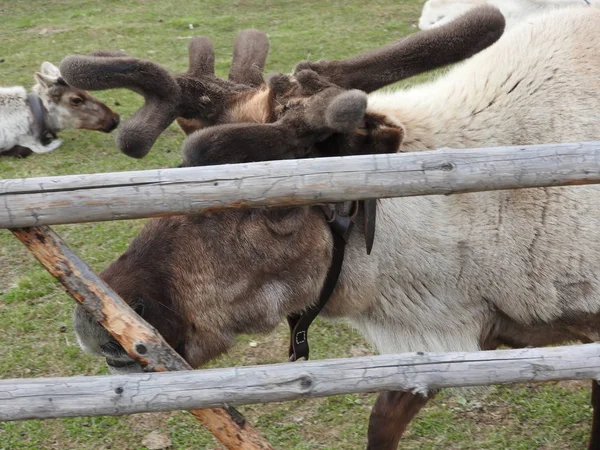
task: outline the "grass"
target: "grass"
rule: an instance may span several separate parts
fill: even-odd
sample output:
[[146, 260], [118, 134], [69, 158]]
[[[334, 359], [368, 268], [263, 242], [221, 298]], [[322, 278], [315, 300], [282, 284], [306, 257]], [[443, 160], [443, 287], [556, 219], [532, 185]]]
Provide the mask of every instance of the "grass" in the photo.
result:
[[[181, 2], [170, 0], [91, 1], [59, 0], [0, 0], [0, 84], [6, 86], [16, 84], [31, 85], [33, 73], [44, 59], [57, 63], [67, 54], [102, 49], [122, 49], [131, 54], [160, 62], [174, 71], [186, 70], [188, 37], [199, 34], [210, 35], [216, 47], [218, 74], [226, 75], [231, 56], [233, 36], [241, 28], [256, 27], [268, 33], [271, 41], [268, 71], [289, 71], [299, 59], [339, 58], [389, 42], [414, 31], [423, 0], [275, 1], [230, 0]], [[478, 395], [443, 393], [420, 414], [403, 441], [403, 449], [583, 449], [590, 424], [588, 383], [549, 383], [543, 386], [531, 385], [492, 388]], [[73, 303], [8, 231], [0, 230], [0, 378], [106, 374], [102, 361], [83, 354], [76, 345], [70, 320]], [[142, 414], [119, 418], [107, 417], [0, 423], [0, 450], [27, 449], [95, 450], [102, 449], [144, 449], [143, 439], [153, 430], [170, 437], [173, 449], [208, 449], [221, 448], [186, 412]], [[277, 449], [364, 449], [368, 417], [375, 395], [348, 395], [320, 399], [240, 408]], [[141, 161], [127, 158], [114, 147], [113, 136], [90, 132], [62, 132], [65, 143], [58, 151], [21, 160], [0, 159], [0, 177], [7, 178], [174, 167], [180, 163], [180, 146], [184, 135], [173, 125], [160, 138], [150, 155]], [[81, 256], [98, 271], [117, 257], [137, 233], [144, 221], [126, 221], [54, 227]], [[210, 365], [215, 367], [284, 361], [288, 342], [284, 326], [267, 336], [241, 336], [235, 349]], [[371, 353], [361, 337], [343, 324], [318, 321], [312, 332], [313, 358], [328, 358]], [[96, 94], [127, 118], [138, 106], [141, 98], [127, 91], [115, 90]], [[251, 339], [259, 343], [255, 348], [248, 345]]]

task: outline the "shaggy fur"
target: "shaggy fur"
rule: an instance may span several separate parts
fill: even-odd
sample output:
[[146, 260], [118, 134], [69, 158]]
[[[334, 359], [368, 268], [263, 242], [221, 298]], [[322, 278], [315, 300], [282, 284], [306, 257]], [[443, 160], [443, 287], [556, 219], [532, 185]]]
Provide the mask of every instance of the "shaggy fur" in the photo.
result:
[[[40, 153], [49, 152], [59, 147], [62, 143], [61, 139], [56, 139], [46, 145], [42, 144], [34, 131], [33, 122], [33, 116], [29, 107], [25, 88], [18, 86], [13, 87], [0, 88], [0, 124], [0, 155], [9, 154], [12, 156], [25, 156], [31, 152]], [[12, 149], [16, 147], [29, 149], [29, 153], [25, 151], [21, 154]]]
[[600, 7], [600, 0], [428, 0], [424, 5], [418, 25], [421, 30], [426, 30], [449, 23], [468, 11], [475, 7], [483, 5], [491, 5], [499, 8], [505, 17], [507, 22], [507, 28], [511, 28], [522, 21], [530, 19], [536, 15], [555, 9], [573, 6], [583, 6], [587, 5], [596, 7]]
[[[59, 70], [49, 62], [44, 62], [41, 66], [41, 71], [35, 74], [36, 83], [31, 90], [39, 96], [46, 111], [45, 128], [54, 133], [64, 129], [81, 129], [98, 130], [106, 132], [112, 131], [119, 124], [119, 116], [104, 104], [86, 92], [68, 85], [62, 80]], [[28, 103], [26, 90], [22, 87], [0, 88], [0, 156], [27, 156], [32, 153], [43, 153], [51, 151], [59, 147], [63, 141], [56, 139], [44, 146], [40, 141], [40, 137], [36, 131], [37, 126], [34, 122], [34, 118]]]

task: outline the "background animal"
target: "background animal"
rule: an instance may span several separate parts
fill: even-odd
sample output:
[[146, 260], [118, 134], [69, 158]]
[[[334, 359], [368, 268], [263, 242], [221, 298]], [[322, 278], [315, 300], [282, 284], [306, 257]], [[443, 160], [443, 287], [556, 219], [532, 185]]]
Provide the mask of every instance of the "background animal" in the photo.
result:
[[65, 129], [84, 129], [110, 132], [119, 125], [119, 115], [103, 103], [83, 90], [74, 88], [65, 82], [56, 66], [45, 61], [41, 66], [41, 71], [34, 74], [36, 82], [29, 96], [24, 88], [19, 86], [0, 88], [0, 156], [13, 156], [26, 157], [33, 153], [43, 153], [53, 151], [61, 145], [62, 141], [56, 137], [56, 133]]
[[420, 29], [425, 30], [448, 23], [467, 11], [475, 7], [485, 5], [491, 5], [497, 7], [506, 18], [507, 28], [510, 28], [521, 21], [527, 20], [536, 15], [550, 10], [573, 6], [589, 6], [600, 7], [600, 2], [597, 0], [429, 0], [425, 2], [418, 24]]
[[[276, 76], [269, 79], [263, 108], [270, 112], [270, 123], [233, 123], [214, 126], [190, 135], [185, 145], [185, 166], [369, 152], [417, 151], [447, 146], [455, 148], [594, 140], [600, 135], [600, 80], [596, 70], [600, 62], [600, 11], [583, 7], [553, 12], [522, 24], [497, 42], [433, 82], [412, 89], [371, 94], [368, 98], [355, 89], [371, 92], [397, 81], [434, 57], [422, 51], [437, 40], [453, 51], [453, 35], [462, 36], [476, 23], [488, 25], [488, 34], [503, 29], [504, 21], [494, 8], [477, 9], [433, 33], [429, 32], [347, 60], [299, 63], [294, 77]], [[550, 345], [572, 340], [593, 341], [599, 339], [600, 279], [595, 268], [600, 264], [598, 187], [568, 187], [380, 200], [379, 243], [367, 257], [360, 231], [351, 236], [340, 283], [324, 313], [348, 319], [382, 352], [433, 351], [468, 351], [502, 346]], [[301, 311], [316, 301], [331, 260], [332, 236], [320, 211], [309, 207], [218, 213], [151, 221], [121, 258], [101, 274], [118, 293], [140, 311], [192, 365], [202, 364], [230, 347], [236, 334], [271, 330], [285, 315]], [[380, 395], [371, 416], [368, 449], [395, 449], [408, 423], [427, 401], [426, 396], [391, 391]], [[103, 356], [115, 370], [134, 370], [136, 363], [79, 307], [74, 316], [79, 339], [86, 350]], [[600, 430], [593, 426], [590, 448], [600, 446]], [[593, 404], [600, 407], [600, 389], [593, 383]], [[383, 130], [388, 147], [378, 145]], [[396, 145], [390, 145], [389, 133], [397, 135]]]

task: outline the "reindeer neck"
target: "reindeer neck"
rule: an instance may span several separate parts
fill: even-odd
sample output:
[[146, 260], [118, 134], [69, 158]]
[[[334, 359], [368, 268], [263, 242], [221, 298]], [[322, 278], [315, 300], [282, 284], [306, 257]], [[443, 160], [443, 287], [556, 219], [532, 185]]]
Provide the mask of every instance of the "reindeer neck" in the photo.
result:
[[493, 122], [495, 126], [490, 126], [491, 117], [501, 112], [488, 110], [493, 108], [493, 95], [485, 91], [479, 93], [471, 91], [463, 83], [451, 87], [445, 79], [406, 90], [372, 94], [369, 99], [369, 111], [383, 114], [403, 125], [405, 135], [399, 151], [417, 151], [432, 150], [445, 147], [460, 148], [500, 145], [506, 136], [501, 123]]
[[62, 128], [61, 124], [58, 118], [59, 116], [56, 103], [52, 101], [45, 91], [37, 84], [33, 86], [31, 93], [37, 95], [41, 101], [44, 109], [44, 121], [45, 129], [53, 133], [59, 132]]

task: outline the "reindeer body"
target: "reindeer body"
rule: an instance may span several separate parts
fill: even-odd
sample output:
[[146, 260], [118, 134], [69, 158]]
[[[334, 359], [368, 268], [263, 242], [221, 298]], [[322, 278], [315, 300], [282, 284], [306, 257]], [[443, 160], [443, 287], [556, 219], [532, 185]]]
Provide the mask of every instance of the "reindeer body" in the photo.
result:
[[[600, 188], [593, 186], [551, 188], [381, 200], [377, 243], [370, 257], [363, 257], [361, 238], [356, 238], [344, 268], [351, 272], [343, 275], [355, 288], [368, 287], [370, 292], [357, 293], [341, 288], [340, 299], [359, 295], [370, 306], [354, 321], [382, 352], [476, 350], [495, 336], [499, 321], [510, 320], [523, 327], [546, 324], [558, 327], [555, 322], [600, 313], [600, 276], [596, 269], [600, 262], [600, 215], [596, 203]], [[406, 135], [399, 151], [417, 151], [444, 147], [461, 148], [597, 140], [600, 135], [600, 31], [600, 11], [582, 10], [568, 14], [554, 13], [517, 27], [495, 44], [435, 81], [404, 91], [371, 94], [368, 110], [390, 117], [402, 124]], [[598, 328], [574, 333], [562, 332], [571, 339], [598, 340]], [[340, 304], [335, 310], [346, 311]]]

